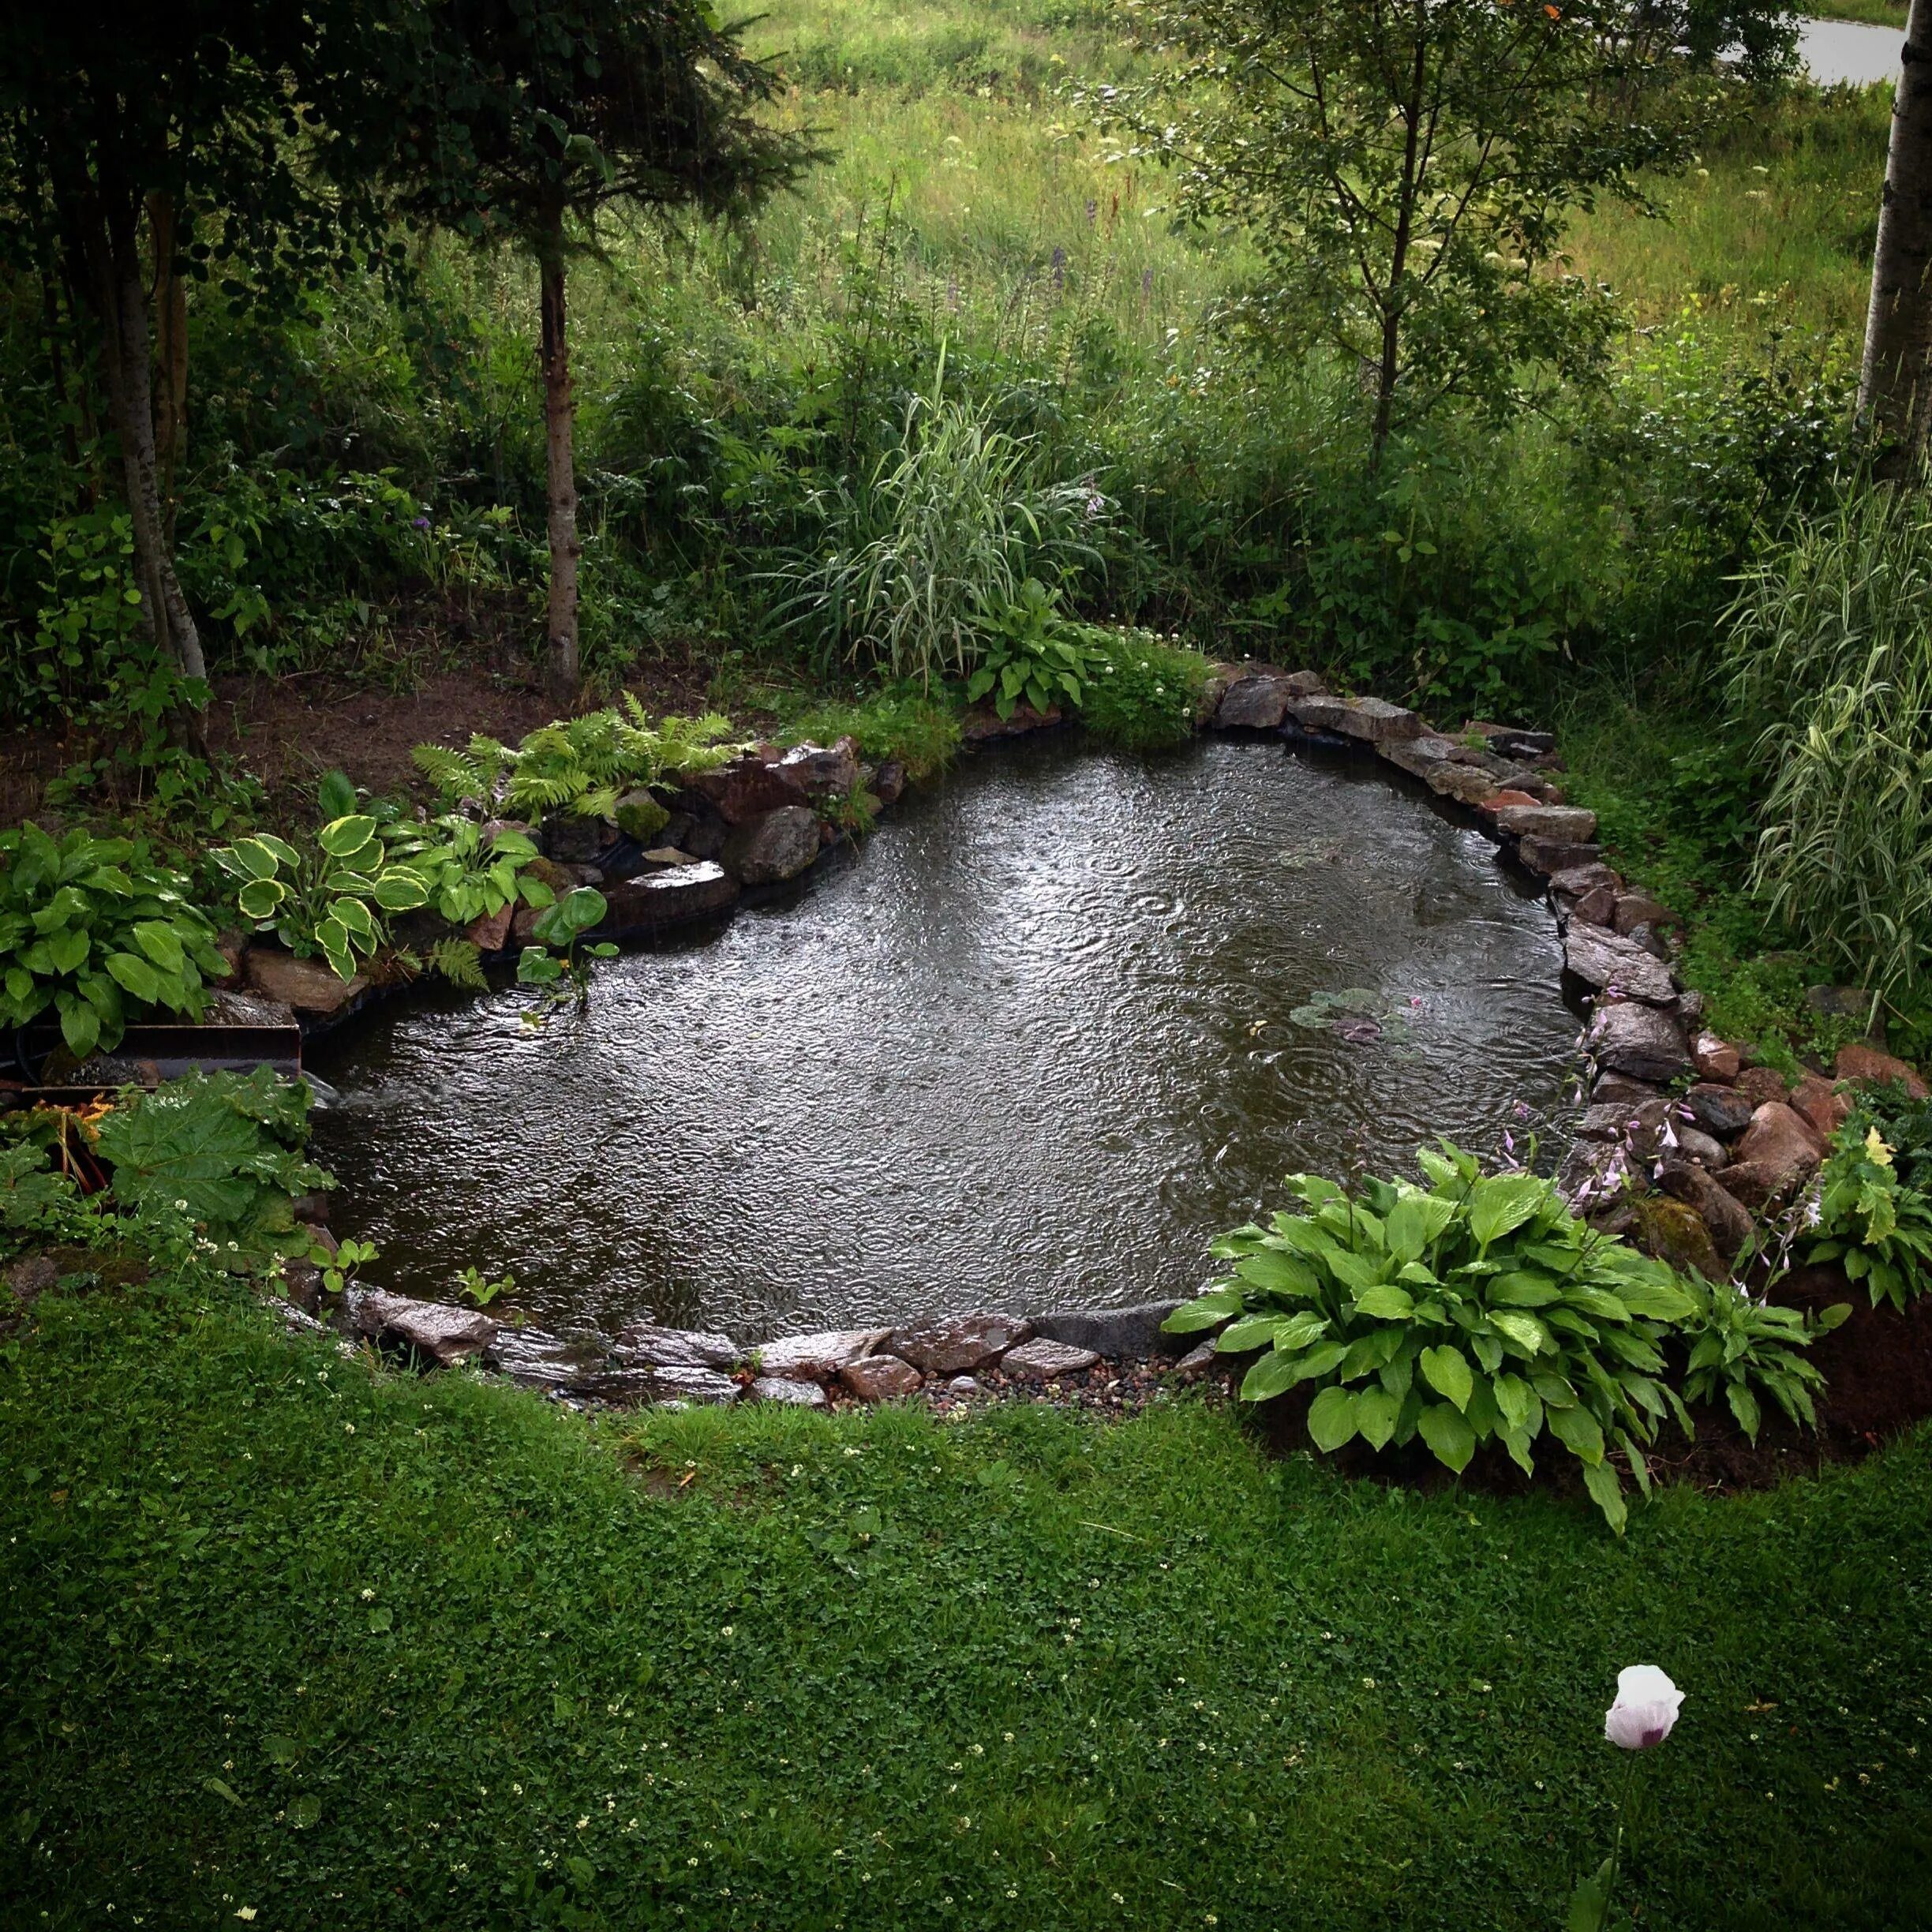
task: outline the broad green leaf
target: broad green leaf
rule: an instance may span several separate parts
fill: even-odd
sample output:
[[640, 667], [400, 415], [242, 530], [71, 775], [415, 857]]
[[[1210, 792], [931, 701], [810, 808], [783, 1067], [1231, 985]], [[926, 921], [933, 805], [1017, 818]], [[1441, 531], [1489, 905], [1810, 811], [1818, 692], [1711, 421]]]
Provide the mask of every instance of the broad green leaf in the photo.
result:
[[1239, 1290], [1233, 1288], [1213, 1289], [1175, 1310], [1161, 1324], [1163, 1332], [1181, 1334], [1196, 1332], [1215, 1325], [1240, 1312], [1245, 1303]]
[[278, 855], [265, 839], [245, 837], [227, 849], [227, 856], [231, 856], [240, 870], [256, 880], [267, 880], [275, 876], [280, 862]]
[[1471, 1198], [1469, 1217], [1471, 1232], [1485, 1247], [1530, 1219], [1549, 1200], [1549, 1184], [1530, 1174], [1505, 1174], [1490, 1177], [1477, 1183]]
[[252, 842], [263, 848], [281, 866], [292, 870], [301, 866], [301, 856], [294, 846], [276, 836], [265, 832], [256, 834]]
[[84, 930], [69, 930], [56, 933], [45, 942], [55, 972], [63, 975], [75, 973], [88, 960], [92, 948], [90, 937]]
[[1534, 1434], [1530, 1423], [1533, 1413], [1540, 1414], [1541, 1403], [1527, 1382], [1515, 1374], [1506, 1372], [1493, 1377], [1492, 1392], [1504, 1429]]
[[421, 874], [411, 869], [399, 867], [388, 869], [379, 875], [374, 883], [373, 896], [378, 905], [388, 912], [405, 912], [417, 909], [427, 903], [430, 889]]
[[69, 1050], [77, 1057], [84, 1057], [92, 1051], [100, 1038], [100, 1017], [93, 1006], [83, 999], [63, 993], [57, 1000], [62, 1036]]
[[132, 929], [137, 943], [154, 966], [167, 973], [180, 973], [185, 961], [185, 952], [180, 937], [172, 927], [158, 920], [138, 921]]
[[318, 784], [317, 807], [325, 819], [338, 822], [354, 812], [358, 796], [354, 783], [342, 771], [336, 769], [326, 773]]
[[1383, 1325], [1352, 1342], [1338, 1372], [1341, 1380], [1350, 1381], [1386, 1366], [1402, 1349], [1407, 1337], [1405, 1329]]
[[1372, 1448], [1379, 1451], [1386, 1446], [1393, 1433], [1400, 1406], [1399, 1400], [1380, 1387], [1371, 1385], [1354, 1393], [1354, 1425]]
[[1317, 1447], [1326, 1452], [1332, 1452], [1343, 1445], [1357, 1432], [1356, 1398], [1344, 1388], [1331, 1386], [1320, 1391], [1311, 1403], [1307, 1420], [1309, 1435]]
[[1601, 1463], [1604, 1446], [1601, 1428], [1595, 1417], [1579, 1403], [1568, 1407], [1548, 1407], [1545, 1413], [1545, 1425], [1549, 1432], [1587, 1465]]
[[324, 826], [317, 836], [318, 843], [327, 855], [339, 862], [348, 862], [363, 852], [374, 839], [377, 822], [369, 815], [352, 814], [340, 817]]
[[1418, 1428], [1424, 1440], [1439, 1460], [1459, 1475], [1466, 1466], [1477, 1447], [1474, 1434], [1459, 1409], [1445, 1403], [1425, 1406], [1418, 1419]]
[[1546, 1351], [1553, 1346], [1548, 1331], [1536, 1317], [1522, 1311], [1492, 1309], [1488, 1318], [1492, 1329], [1507, 1341], [1531, 1356]]
[[135, 998], [151, 1005], [158, 998], [160, 983], [152, 967], [144, 960], [133, 953], [118, 952], [110, 954], [105, 962], [106, 970]]
[[1732, 1381], [1726, 1383], [1725, 1394], [1729, 1407], [1749, 1440], [1754, 1443], [1762, 1420], [1762, 1413], [1758, 1402], [1749, 1387], [1739, 1381]]
[[1337, 1249], [1326, 1256], [1331, 1271], [1344, 1286], [1357, 1294], [1374, 1286], [1380, 1281], [1386, 1263]]
[[368, 908], [358, 899], [343, 897], [330, 900], [328, 915], [335, 920], [353, 940], [361, 941], [365, 947], [373, 946], [377, 938], [377, 928]]
[[1305, 1262], [1272, 1246], [1265, 1247], [1238, 1261], [1234, 1271], [1241, 1279], [1271, 1293], [1294, 1297], [1306, 1296], [1316, 1291], [1316, 1278]]
[[1606, 1859], [1594, 1874], [1579, 1881], [1571, 1896], [1563, 1932], [1607, 1932], [1610, 1899], [1614, 1876], [1614, 1859]]
[[1425, 1380], [1440, 1394], [1446, 1397], [1460, 1412], [1467, 1407], [1473, 1382], [1472, 1372], [1466, 1357], [1453, 1346], [1440, 1346], [1423, 1349], [1417, 1361]]
[[258, 923], [271, 920], [286, 897], [286, 889], [281, 882], [272, 879], [253, 879], [243, 886], [238, 895], [237, 904], [245, 917]]
[[1406, 1290], [1392, 1284], [1378, 1284], [1365, 1289], [1356, 1296], [1354, 1306], [1359, 1313], [1379, 1320], [1403, 1321], [1410, 1318], [1414, 1312], [1415, 1301]]
[[1539, 1308], [1558, 1300], [1562, 1292], [1556, 1282], [1547, 1275], [1532, 1271], [1515, 1270], [1496, 1275], [1488, 1282], [1485, 1293], [1487, 1300], [1493, 1305], [1522, 1308]]
[[305, 1830], [312, 1828], [319, 1822], [322, 1808], [320, 1799], [313, 1794], [302, 1794], [292, 1799], [287, 1808], [288, 1822], [295, 1829]]
[[1240, 1398], [1248, 1402], [1261, 1402], [1279, 1395], [1300, 1380], [1299, 1357], [1274, 1350], [1260, 1358], [1248, 1371], [1241, 1385]]
[[1585, 1463], [1583, 1477], [1586, 1490], [1598, 1506], [1611, 1529], [1619, 1536], [1623, 1533], [1627, 1520], [1627, 1508], [1616, 1471], [1612, 1466], [1600, 1460]]
[[1216, 1340], [1215, 1346], [1219, 1352], [1235, 1353], [1274, 1346], [1279, 1319], [1271, 1313], [1248, 1315], [1231, 1323]]

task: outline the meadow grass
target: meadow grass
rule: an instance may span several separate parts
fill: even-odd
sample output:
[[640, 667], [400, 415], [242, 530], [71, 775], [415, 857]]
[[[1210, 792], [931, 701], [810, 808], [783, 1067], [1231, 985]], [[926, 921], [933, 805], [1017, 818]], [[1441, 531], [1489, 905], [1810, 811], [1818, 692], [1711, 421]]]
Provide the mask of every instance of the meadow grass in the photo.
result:
[[1864, 1466], [1745, 1499], [1666, 1493], [1616, 1541], [1584, 1504], [1391, 1490], [1263, 1455], [1229, 1413], [1185, 1397], [1119, 1424], [1011, 1406], [951, 1425], [914, 1409], [822, 1417], [775, 1410], [588, 1419], [457, 1373], [425, 1381], [279, 1334], [236, 1292], [162, 1288], [43, 1301], [2, 1360], [0, 1661], [9, 1717], [0, 1877], [11, 1923], [35, 1926], [980, 1927], [1548, 1927], [1606, 1844], [1623, 1766], [1600, 1732], [1616, 1668], [1659, 1662], [1689, 1694], [1678, 1732], [1644, 1767], [1628, 1895], [1654, 1928], [1903, 1927], [1932, 1883], [1932, 1438], [1920, 1432]]

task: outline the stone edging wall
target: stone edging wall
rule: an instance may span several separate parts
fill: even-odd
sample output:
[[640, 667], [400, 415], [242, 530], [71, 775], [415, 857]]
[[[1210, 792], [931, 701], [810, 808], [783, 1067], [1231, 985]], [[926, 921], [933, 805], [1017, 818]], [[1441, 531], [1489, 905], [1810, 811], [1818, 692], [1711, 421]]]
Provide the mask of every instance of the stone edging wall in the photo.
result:
[[[1551, 734], [1477, 721], [1453, 736], [1435, 729], [1417, 712], [1377, 698], [1335, 695], [1316, 673], [1252, 663], [1215, 666], [1199, 713], [1200, 729], [1372, 754], [1467, 812], [1516, 864], [1543, 880], [1564, 943], [1564, 973], [1590, 1011], [1581, 1039], [1589, 1103], [1558, 1182], [1579, 1211], [1679, 1264], [1719, 1274], [1753, 1234], [1756, 1213], [1776, 1208], [1810, 1177], [1848, 1103], [1822, 1074], [1788, 1093], [1780, 1076], [1702, 1028], [1702, 996], [1683, 988], [1671, 964], [1671, 914], [1603, 862], [1594, 813], [1565, 803]], [[963, 1314], [920, 1327], [828, 1331], [742, 1346], [721, 1335], [634, 1323], [613, 1339], [508, 1325], [479, 1311], [352, 1286], [335, 1315], [354, 1335], [444, 1365], [470, 1358], [562, 1398], [621, 1404], [760, 1399], [805, 1404], [977, 1392], [980, 1375], [1046, 1385], [1178, 1353], [1159, 1326], [1174, 1303], [1116, 1310]], [[879, 808], [897, 802], [906, 781], [896, 766], [866, 767], [849, 739], [833, 747], [761, 746], [719, 770], [695, 776], [666, 802], [670, 815], [648, 850], [597, 822], [554, 822], [544, 827], [545, 883], [596, 885], [611, 903], [610, 938], [649, 937], [720, 915], [805, 874], [843, 837], [856, 794]], [[238, 981], [312, 1030], [339, 1022], [379, 990], [266, 949], [249, 946], [236, 960]], [[1054, 727], [1061, 721], [1023, 710], [1005, 721], [981, 710], [968, 724], [969, 746]], [[507, 954], [525, 942], [530, 914], [505, 912], [467, 933], [485, 953]], [[1840, 1055], [1839, 1079], [1918, 1076], [1874, 1047], [1854, 1046]], [[320, 1279], [311, 1264], [289, 1264], [287, 1315], [298, 1324], [315, 1320]], [[1175, 1365], [1193, 1372], [1212, 1357], [1210, 1342]], [[1698, 1077], [1680, 1099], [1665, 1089], [1692, 1073]]]

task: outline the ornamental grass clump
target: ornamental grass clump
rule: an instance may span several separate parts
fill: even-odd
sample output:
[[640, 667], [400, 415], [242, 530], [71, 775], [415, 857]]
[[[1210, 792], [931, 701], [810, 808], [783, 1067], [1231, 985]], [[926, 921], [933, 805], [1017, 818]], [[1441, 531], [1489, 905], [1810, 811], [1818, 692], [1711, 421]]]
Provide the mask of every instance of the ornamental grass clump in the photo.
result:
[[1613, 1451], [1620, 1451], [1641, 1490], [1649, 1491], [1645, 1451], [1667, 1416], [1691, 1430], [1682, 1401], [1664, 1379], [1665, 1339], [1696, 1313], [1694, 1301], [1669, 1268], [1578, 1220], [1550, 1181], [1525, 1171], [1484, 1175], [1475, 1157], [1447, 1142], [1417, 1158], [1430, 1186], [1369, 1178], [1356, 1189], [1304, 1174], [1287, 1181], [1305, 1210], [1237, 1228], [1212, 1245], [1231, 1271], [1166, 1323], [1177, 1333], [1228, 1324], [1216, 1346], [1230, 1355], [1264, 1350], [1245, 1375], [1241, 1395], [1257, 1402], [1312, 1383], [1307, 1430], [1318, 1448], [1333, 1452], [1358, 1436], [1376, 1452], [1420, 1439], [1443, 1464], [1460, 1474], [1482, 1443], [1499, 1441], [1526, 1473], [1534, 1473], [1533, 1448], [1545, 1436], [1578, 1459], [1587, 1490], [1614, 1530], [1622, 1531], [1627, 1511]]
[[1743, 721], [1757, 732], [1754, 760], [1769, 780], [1751, 882], [1774, 916], [1810, 949], [1892, 1000], [1919, 991], [1932, 959], [1932, 634], [1924, 619], [1932, 594], [1932, 510], [1919, 492], [1873, 489], [1846, 494], [1831, 513], [1798, 523], [1790, 540], [1749, 568], [1729, 616], [1732, 695]]

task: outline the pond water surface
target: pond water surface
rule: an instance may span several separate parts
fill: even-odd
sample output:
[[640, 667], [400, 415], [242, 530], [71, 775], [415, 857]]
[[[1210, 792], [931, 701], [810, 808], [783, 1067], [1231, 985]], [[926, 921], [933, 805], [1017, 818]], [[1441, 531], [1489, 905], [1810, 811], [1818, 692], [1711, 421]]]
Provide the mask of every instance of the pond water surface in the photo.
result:
[[[758, 1336], [968, 1308], [1115, 1305], [1191, 1292], [1211, 1273], [1207, 1240], [1275, 1199], [1286, 1171], [1406, 1166], [1417, 1142], [1441, 1133], [1492, 1150], [1521, 1102], [1547, 1134], [1561, 1132], [1577, 1024], [1559, 997], [1559, 949], [1551, 916], [1480, 834], [1373, 764], [1217, 739], [1150, 760], [1095, 752], [1060, 737], [984, 754], [904, 800], [858, 855], [822, 864], [810, 885], [709, 931], [620, 957], [599, 975], [590, 1011], [528, 1032], [514, 987], [477, 999], [380, 1009], [312, 1057], [342, 1100], [317, 1116], [318, 1155], [339, 1176], [335, 1229], [380, 1245], [368, 1279], [412, 1293], [448, 1297], [466, 1264], [516, 1275], [515, 1304], [548, 1327], [615, 1327], [642, 1315]], [[1311, 1016], [1309, 1002], [1346, 990], [1354, 1001]]]

